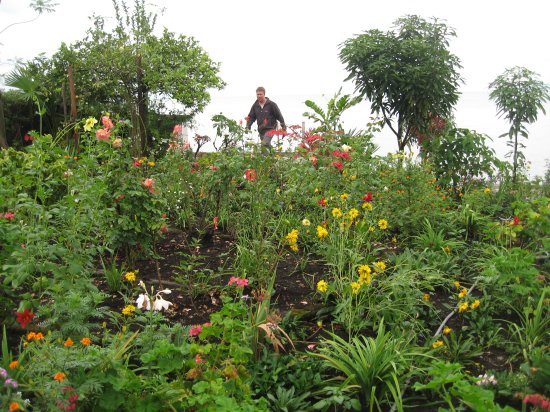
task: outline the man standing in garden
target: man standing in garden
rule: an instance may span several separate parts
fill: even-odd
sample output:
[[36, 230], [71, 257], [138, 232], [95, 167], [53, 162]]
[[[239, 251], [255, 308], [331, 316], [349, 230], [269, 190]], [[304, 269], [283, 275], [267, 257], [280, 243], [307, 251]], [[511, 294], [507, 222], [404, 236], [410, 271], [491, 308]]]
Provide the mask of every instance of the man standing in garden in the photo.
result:
[[271, 149], [271, 141], [273, 137], [273, 131], [277, 129], [277, 120], [280, 124], [282, 129], [286, 131], [286, 126], [281, 112], [276, 103], [265, 97], [265, 87], [258, 87], [256, 90], [257, 99], [252, 106], [249, 114], [247, 118], [247, 123], [246, 127], [250, 130], [253, 123], [257, 120], [258, 131], [261, 140], [262, 148]]

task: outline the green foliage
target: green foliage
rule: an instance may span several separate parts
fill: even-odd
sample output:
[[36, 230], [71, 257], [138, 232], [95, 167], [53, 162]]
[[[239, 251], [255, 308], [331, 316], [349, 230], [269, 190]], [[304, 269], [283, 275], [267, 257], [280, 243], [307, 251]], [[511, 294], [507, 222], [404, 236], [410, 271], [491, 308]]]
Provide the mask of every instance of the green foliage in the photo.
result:
[[340, 88], [338, 92], [329, 100], [326, 112], [314, 102], [311, 100], [306, 100], [304, 104], [314, 112], [304, 112], [302, 115], [320, 125], [314, 130], [315, 133], [322, 132], [343, 132], [343, 125], [341, 121], [341, 117], [345, 111], [361, 102], [361, 97], [352, 97], [349, 95], [341, 95], [342, 88]]
[[474, 179], [478, 179], [492, 176], [496, 167], [499, 163], [494, 150], [488, 147], [485, 142], [489, 137], [468, 129], [454, 128], [440, 135], [436, 135], [424, 141], [422, 154], [429, 159], [439, 183], [444, 187], [452, 186], [454, 194], [463, 193], [474, 183]]
[[542, 81], [538, 79], [538, 75], [534, 72], [523, 67], [516, 66], [507, 70], [496, 78], [489, 86], [491, 90], [490, 97], [497, 104], [498, 115], [503, 116], [510, 122], [510, 128], [508, 133], [500, 137], [508, 135], [509, 139], [509, 146], [513, 147], [509, 155], [513, 155], [513, 181], [516, 181], [518, 165], [522, 165], [525, 159], [520, 149], [524, 147], [518, 140], [519, 135], [527, 139], [528, 135], [525, 123], [532, 123], [536, 121], [538, 116], [539, 111], [545, 114], [544, 103], [550, 99], [550, 87]]
[[405, 338], [397, 338], [386, 332], [383, 319], [378, 326], [377, 336], [374, 338], [362, 336], [353, 338], [347, 341], [334, 334], [330, 334], [331, 339], [324, 340], [319, 348], [319, 352], [311, 355], [321, 358], [330, 367], [343, 374], [345, 379], [342, 385], [358, 392], [362, 410], [384, 410], [383, 406], [391, 402], [395, 402], [399, 411], [404, 410], [400, 393], [402, 380], [414, 361], [421, 353], [411, 351]]
[[[450, 363], [439, 361], [434, 361], [428, 372], [431, 379], [428, 383], [424, 384], [417, 382], [413, 386], [416, 391], [425, 390], [431, 391], [438, 394], [445, 401], [452, 411], [459, 410], [460, 406], [465, 406], [477, 411], [488, 411], [495, 412], [504, 411], [511, 412], [516, 410], [508, 406], [503, 408], [494, 403], [494, 393], [490, 390], [474, 384], [475, 380], [469, 376], [461, 372], [461, 365], [457, 363]], [[459, 402], [459, 406], [455, 408], [455, 402]]]
[[[398, 150], [402, 151], [412, 141], [415, 131], [424, 131], [427, 127], [431, 115], [448, 116], [458, 100], [458, 89], [460, 78], [457, 70], [461, 67], [458, 58], [448, 51], [448, 39], [455, 36], [455, 31], [436, 19], [430, 22], [418, 16], [410, 15], [398, 19], [394, 24], [396, 28], [385, 33], [376, 29], [369, 30], [365, 33], [345, 41], [341, 47], [340, 58], [349, 73], [347, 80], [354, 80], [356, 90], [370, 101], [372, 113], [381, 113], [385, 121], [397, 138]], [[392, 121], [397, 116], [397, 124], [393, 126]]]

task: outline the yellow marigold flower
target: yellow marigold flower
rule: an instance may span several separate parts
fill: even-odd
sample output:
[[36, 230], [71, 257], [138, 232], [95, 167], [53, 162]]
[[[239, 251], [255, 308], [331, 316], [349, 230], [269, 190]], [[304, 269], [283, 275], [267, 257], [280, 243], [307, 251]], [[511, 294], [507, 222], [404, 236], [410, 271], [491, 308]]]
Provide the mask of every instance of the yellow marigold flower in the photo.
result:
[[457, 289], [460, 288], [461, 285], [459, 281], [455, 281], [454, 284], [454, 285]]
[[318, 193], [319, 191], [318, 187], [317, 189], [316, 187], [314, 190], [315, 193]]
[[53, 377], [53, 379], [57, 381], [62, 382], [65, 380], [66, 375], [62, 372], [57, 372]]
[[64, 346], [66, 347], [70, 347], [74, 345], [73, 339], [69, 338], [64, 342]]
[[370, 212], [373, 208], [372, 203], [370, 202], [365, 202], [362, 204], [362, 208], [365, 209], [369, 210]]
[[356, 175], [352, 175], [350, 178], [351, 181], [355, 181], [357, 177]]
[[297, 229], [293, 229], [290, 233], [287, 234], [286, 239], [290, 246], [291, 245], [296, 244], [298, 240], [298, 237], [299, 233]]
[[370, 275], [371, 273], [371, 269], [368, 264], [364, 264], [359, 266], [358, 271], [359, 275], [362, 276]]
[[332, 211], [332, 216], [336, 218], [339, 218], [343, 216], [343, 214], [340, 208], [333, 208]]
[[398, 241], [396, 237], [394, 237], [396, 236], [392, 237], [391, 241], [393, 244], [397, 244]]
[[298, 245], [295, 243], [294, 243], [290, 245], [290, 249], [295, 252], [297, 252], [299, 249]]
[[19, 362], [16, 360], [12, 361], [8, 364], [9, 369], [14, 369], [18, 367], [19, 366]]
[[471, 302], [470, 308], [473, 310], [477, 309], [480, 305], [480, 301], [481, 300], [477, 299], [472, 303]]
[[459, 313], [461, 313], [467, 311], [467, 310], [469, 306], [470, 305], [466, 302], [465, 302], [460, 305], [459, 306]]
[[132, 282], [136, 281], [136, 272], [130, 271], [131, 272], [126, 272], [124, 276], [127, 281]]
[[451, 248], [449, 246], [445, 246], [443, 249], [444, 252], [448, 255], [452, 254], [451, 253]]
[[87, 118], [84, 125], [84, 130], [88, 132], [91, 131], [94, 126], [98, 122], [97, 119], [96, 119], [92, 117]]
[[461, 299], [465, 297], [467, 295], [468, 291], [466, 288], [462, 288], [459, 294], [458, 293], [458, 298]]
[[317, 229], [317, 235], [319, 239], [323, 239], [328, 236], [329, 233], [328, 232], [325, 228], [319, 225], [318, 224], [316, 231]]
[[443, 330], [443, 334], [446, 335], [450, 334], [452, 331], [452, 329], [450, 327], [446, 326], [445, 326]]
[[150, 161], [146, 164], [150, 167], [154, 167], [155, 166], [155, 162], [151, 161]]
[[349, 218], [353, 220], [354, 219], [358, 217], [359, 213], [358, 209], [352, 208], [348, 211], [348, 214]]
[[343, 201], [346, 201], [347, 200], [349, 195], [346, 193], [344, 193], [340, 195], [340, 199]]
[[302, 225], [305, 226], [310, 226], [311, 224], [311, 222], [306, 218], [302, 220]]
[[444, 342], [442, 340], [438, 340], [436, 341], [432, 344], [432, 348], [435, 349], [440, 348], [438, 347], [444, 346]]
[[317, 284], [317, 290], [322, 293], [325, 293], [328, 289], [328, 283], [324, 280], [320, 280]]
[[374, 232], [375, 230], [376, 229], [372, 226], [370, 226], [368, 230], [370, 232]]
[[13, 412], [20, 410], [20, 406], [18, 402], [12, 401], [14, 402], [10, 402], [9, 407], [8, 411]]
[[364, 284], [369, 285], [371, 282], [371, 277], [370, 273], [366, 273], [368, 274], [363, 274], [359, 276], [359, 282], [360, 284]]
[[136, 310], [135, 306], [131, 305], [127, 305], [126, 307], [122, 309], [122, 314], [127, 316], [132, 315], [135, 311]]
[[385, 219], [381, 219], [378, 221], [378, 225], [381, 230], [386, 230], [388, 227], [388, 221]]
[[485, 188], [484, 188], [483, 192], [487, 194], [490, 193], [491, 193], [491, 188], [487, 187]]
[[374, 263], [374, 267], [377, 272], [381, 272], [385, 270], [386, 269], [386, 265], [383, 261], [379, 261]]
[[357, 282], [353, 282], [351, 283], [352, 293], [357, 295], [361, 287], [361, 283]]
[[91, 340], [89, 338], [85, 337], [80, 340], [80, 342], [85, 346], [89, 346], [91, 344]]
[[430, 299], [430, 294], [428, 293], [424, 293], [422, 299], [423, 301], [428, 302]]

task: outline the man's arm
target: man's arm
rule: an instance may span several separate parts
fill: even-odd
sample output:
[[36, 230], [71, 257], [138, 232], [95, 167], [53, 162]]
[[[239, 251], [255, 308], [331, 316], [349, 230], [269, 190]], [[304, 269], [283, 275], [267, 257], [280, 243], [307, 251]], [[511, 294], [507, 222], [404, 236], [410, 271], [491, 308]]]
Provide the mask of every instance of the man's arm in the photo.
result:
[[253, 104], [249, 113], [247, 117], [247, 121], [246, 128], [250, 130], [253, 123], [257, 120], [254, 108], [254, 104]]
[[275, 119], [279, 121], [281, 125], [282, 129], [286, 131], [286, 125], [283, 117], [278, 105], [272, 102], [274, 113], [274, 115]]

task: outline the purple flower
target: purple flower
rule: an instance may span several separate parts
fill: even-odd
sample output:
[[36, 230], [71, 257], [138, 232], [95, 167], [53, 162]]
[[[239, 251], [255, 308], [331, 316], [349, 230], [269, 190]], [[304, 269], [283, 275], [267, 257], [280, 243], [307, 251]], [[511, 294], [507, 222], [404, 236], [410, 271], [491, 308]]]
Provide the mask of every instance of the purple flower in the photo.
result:
[[0, 367], [0, 377], [2, 377], [4, 379], [8, 377], [8, 375], [7, 371], [3, 368]]
[[8, 386], [12, 386], [14, 389], [18, 387], [18, 383], [13, 379], [9, 378], [5, 380], [4, 385]]

